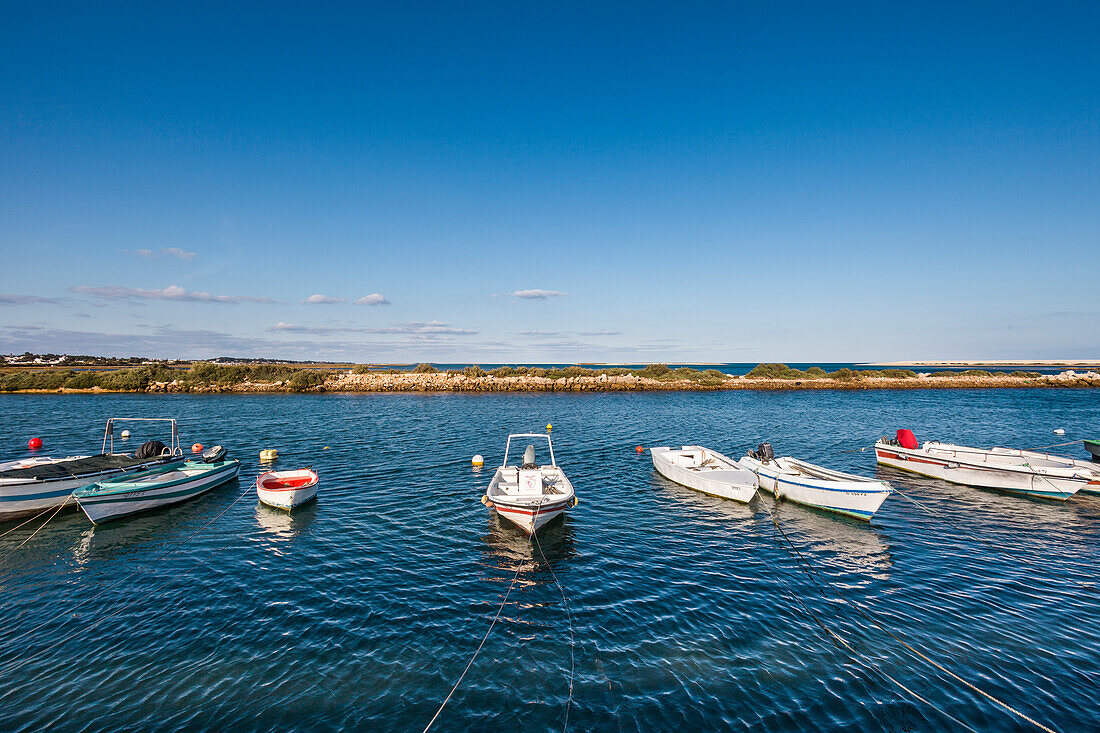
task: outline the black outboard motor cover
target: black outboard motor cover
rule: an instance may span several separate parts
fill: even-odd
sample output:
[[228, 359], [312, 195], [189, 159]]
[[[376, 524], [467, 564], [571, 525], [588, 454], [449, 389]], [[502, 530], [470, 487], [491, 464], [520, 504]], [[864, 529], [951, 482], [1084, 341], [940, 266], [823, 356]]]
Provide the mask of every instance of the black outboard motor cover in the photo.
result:
[[774, 459], [774, 453], [771, 445], [767, 442], [758, 445], [757, 449], [751, 452], [750, 456], [764, 463], [767, 463]]
[[142, 459], [154, 458], [162, 455], [166, 450], [165, 444], [156, 440], [151, 440], [141, 445], [139, 449], [135, 452], [135, 458]]
[[226, 449], [223, 446], [215, 445], [203, 451], [202, 456], [203, 463], [217, 463], [224, 459], [227, 453]]

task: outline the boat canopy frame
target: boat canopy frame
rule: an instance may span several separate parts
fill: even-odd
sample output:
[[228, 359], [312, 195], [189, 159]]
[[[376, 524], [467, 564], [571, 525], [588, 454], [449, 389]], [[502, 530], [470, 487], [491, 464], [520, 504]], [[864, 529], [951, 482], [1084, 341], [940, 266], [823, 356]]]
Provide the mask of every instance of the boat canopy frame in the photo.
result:
[[547, 434], [543, 433], [526, 433], [524, 434], [510, 434], [507, 439], [506, 448], [503, 460], [501, 464], [501, 468], [506, 467], [509, 453], [511, 440], [514, 438], [539, 438], [547, 440], [551, 460], [550, 465], [557, 468], [551, 437]]
[[108, 454], [108, 440], [110, 444], [110, 453], [114, 454], [114, 447], [113, 443], [115, 422], [170, 422], [171, 435], [169, 448], [171, 456], [182, 456], [183, 452], [180, 446], [177, 420], [173, 418], [144, 418], [112, 417], [107, 420], [101, 451], [102, 454]]

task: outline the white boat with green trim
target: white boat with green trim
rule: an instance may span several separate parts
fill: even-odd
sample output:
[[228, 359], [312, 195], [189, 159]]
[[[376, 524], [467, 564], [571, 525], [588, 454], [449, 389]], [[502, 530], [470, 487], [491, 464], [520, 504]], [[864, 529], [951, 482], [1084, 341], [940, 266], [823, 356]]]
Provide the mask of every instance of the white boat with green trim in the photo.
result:
[[75, 491], [74, 496], [78, 504], [93, 523], [98, 524], [121, 517], [170, 505], [189, 500], [233, 479], [239, 474], [240, 462], [235, 459], [224, 460], [224, 448], [219, 453], [215, 452], [213, 461], [200, 461], [189, 461], [148, 469], [98, 482]]

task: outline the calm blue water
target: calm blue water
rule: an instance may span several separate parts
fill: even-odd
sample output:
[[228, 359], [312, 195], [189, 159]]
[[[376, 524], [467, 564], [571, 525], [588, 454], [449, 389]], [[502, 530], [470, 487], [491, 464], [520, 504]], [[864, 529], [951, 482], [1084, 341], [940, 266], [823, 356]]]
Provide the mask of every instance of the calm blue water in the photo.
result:
[[[907, 391], [480, 395], [0, 396], [0, 460], [23, 455], [27, 438], [40, 434], [51, 454], [98, 450], [103, 423], [109, 416], [176, 416], [185, 442], [223, 443], [245, 463], [241, 479], [188, 504], [95, 528], [79, 512], [60, 516], [23, 546], [29, 527], [0, 539], [0, 730], [204, 729], [419, 730], [428, 722], [475, 650], [518, 567], [518, 581], [485, 648], [436, 724], [438, 730], [557, 730], [565, 727], [572, 647], [575, 663], [568, 727], [577, 730], [915, 730], [967, 726], [979, 730], [1022, 730], [1023, 724], [918, 659], [859, 614], [849, 600], [955, 673], [1057, 730], [1100, 728], [1095, 700], [1100, 674], [1100, 496], [1053, 504], [954, 486], [875, 468], [871, 453], [842, 453], [906, 426], [923, 438], [1034, 447], [1100, 433], [1100, 398], [1089, 390]], [[633, 446], [699, 442], [737, 455], [764, 438], [784, 452], [889, 480], [943, 516], [932, 517], [895, 495], [869, 525], [759, 498], [750, 507], [712, 498], [664, 482]], [[499, 462], [506, 432], [536, 430], [551, 421], [558, 459], [576, 486], [581, 504], [540, 536], [542, 551], [488, 513], [479, 500], [492, 472], [471, 470], [472, 453]], [[282, 468], [312, 464], [323, 477], [319, 502], [290, 516], [259, 506], [248, 486], [259, 470], [258, 450], [278, 447]], [[769, 511], [811, 565], [827, 580], [810, 577], [778, 535]], [[553, 579], [551, 568], [566, 591], [572, 623]], [[917, 701], [882, 675], [886, 674], [928, 701]], [[131, 444], [156, 436], [136, 430]]]

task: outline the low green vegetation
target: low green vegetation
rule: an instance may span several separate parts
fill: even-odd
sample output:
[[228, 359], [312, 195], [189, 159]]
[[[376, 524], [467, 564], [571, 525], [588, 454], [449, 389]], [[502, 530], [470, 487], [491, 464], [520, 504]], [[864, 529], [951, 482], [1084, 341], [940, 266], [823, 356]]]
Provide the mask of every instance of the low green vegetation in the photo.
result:
[[793, 380], [809, 380], [826, 378], [843, 381], [852, 381], [873, 378], [912, 379], [917, 377], [916, 372], [907, 369], [863, 370], [854, 370], [846, 367], [830, 373], [816, 366], [803, 370], [796, 369], [780, 363], [764, 363], [756, 366], [746, 375], [751, 378]]
[[324, 372], [285, 365], [267, 364], [245, 365], [222, 365], [205, 362], [196, 362], [189, 369], [175, 368], [162, 365], [154, 365], [137, 368], [106, 370], [79, 370], [67, 369], [14, 371], [0, 376], [0, 392], [28, 390], [85, 389], [99, 388], [114, 391], [144, 391], [153, 383], [176, 383], [185, 387], [229, 386], [245, 383], [270, 383], [283, 382], [293, 391], [303, 391], [322, 384], [326, 376]]
[[413, 373], [430, 373], [432, 374], [440, 372], [437, 368], [427, 363], [420, 363], [413, 369]]

